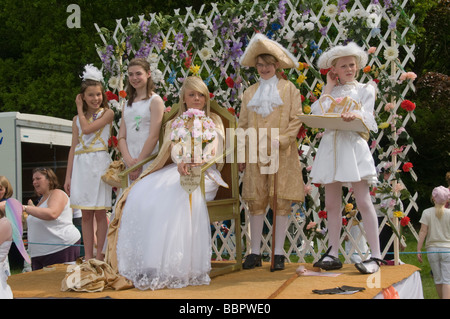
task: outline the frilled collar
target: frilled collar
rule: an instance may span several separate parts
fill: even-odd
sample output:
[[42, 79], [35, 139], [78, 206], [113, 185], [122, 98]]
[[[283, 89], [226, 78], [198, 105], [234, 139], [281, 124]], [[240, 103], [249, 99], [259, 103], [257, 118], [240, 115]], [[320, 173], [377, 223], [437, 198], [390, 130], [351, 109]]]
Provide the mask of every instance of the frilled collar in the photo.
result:
[[259, 87], [250, 101], [247, 106], [251, 110], [263, 117], [267, 117], [273, 110], [273, 108], [283, 104], [283, 102], [278, 91], [277, 84], [278, 86], [279, 79], [275, 74], [271, 79], [265, 80], [261, 78]]

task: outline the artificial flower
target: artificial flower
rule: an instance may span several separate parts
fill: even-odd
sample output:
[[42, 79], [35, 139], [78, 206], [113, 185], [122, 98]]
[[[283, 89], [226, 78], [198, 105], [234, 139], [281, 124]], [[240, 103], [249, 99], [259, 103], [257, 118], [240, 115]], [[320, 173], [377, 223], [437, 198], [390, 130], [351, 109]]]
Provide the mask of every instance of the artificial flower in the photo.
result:
[[109, 79], [108, 84], [111, 89], [118, 89], [119, 87], [119, 78], [115, 76], [114, 76]]
[[108, 101], [114, 100], [119, 101], [119, 99], [117, 95], [110, 91], [106, 91], [106, 94]]
[[302, 72], [297, 79], [296, 82], [299, 84], [297, 85], [302, 85], [303, 83], [307, 78]]
[[399, 78], [400, 81], [404, 81], [405, 80], [410, 79], [414, 81], [417, 77], [417, 75], [413, 72], [405, 72], [407, 73], [402, 73], [400, 77]]
[[410, 170], [413, 166], [414, 165], [410, 162], [406, 162], [408, 163], [403, 164], [402, 169], [405, 172], [409, 172]]
[[402, 218], [401, 218], [400, 222], [401, 226], [405, 227], [406, 226], [409, 224], [410, 220], [411, 219], [407, 216], [406, 216]]
[[305, 105], [303, 108], [303, 112], [306, 114], [307, 114], [311, 113], [311, 107], [309, 105]]
[[365, 73], [369, 73], [371, 71], [371, 67], [369, 66], [367, 66], [363, 68], [363, 72]]
[[393, 214], [394, 217], [398, 218], [402, 218], [404, 216], [402, 211], [394, 211]]
[[378, 125], [380, 126], [377, 126], [381, 129], [385, 129], [389, 127], [390, 126], [389, 122], [384, 122]]
[[200, 66], [196, 65], [192, 66], [192, 64], [189, 69], [189, 71], [193, 73], [193, 75], [197, 75], [200, 69]]
[[347, 212], [347, 213], [351, 211], [352, 209], [353, 211], [353, 204], [349, 203], [345, 205], [345, 212]]
[[328, 218], [327, 217], [327, 212], [322, 210], [318, 212], [318, 217], [324, 219]]
[[393, 61], [398, 58], [399, 53], [397, 49], [398, 48], [392, 47], [388, 47], [384, 52], [384, 58], [388, 61]]
[[376, 47], [370, 47], [368, 51], [368, 54], [374, 54], [376, 51]]
[[325, 10], [324, 12], [325, 16], [329, 17], [330, 18], [334, 18], [338, 13], [338, 9], [336, 5], [332, 4], [325, 6]]
[[122, 90], [119, 92], [119, 96], [122, 98], [126, 98], [127, 96], [127, 95], [126, 91]]
[[387, 103], [384, 108], [385, 111], [388, 112], [389, 112], [395, 108], [395, 105], [392, 103]]
[[116, 136], [111, 136], [108, 140], [108, 147], [112, 147], [116, 148], [118, 145], [118, 140]]
[[225, 82], [229, 88], [233, 88], [234, 86], [234, 82], [232, 78], [230, 77], [228, 77], [225, 81]]
[[406, 100], [402, 101], [402, 102], [400, 106], [401, 108], [407, 111], [414, 111], [416, 107], [416, 105], [414, 103], [409, 100]]

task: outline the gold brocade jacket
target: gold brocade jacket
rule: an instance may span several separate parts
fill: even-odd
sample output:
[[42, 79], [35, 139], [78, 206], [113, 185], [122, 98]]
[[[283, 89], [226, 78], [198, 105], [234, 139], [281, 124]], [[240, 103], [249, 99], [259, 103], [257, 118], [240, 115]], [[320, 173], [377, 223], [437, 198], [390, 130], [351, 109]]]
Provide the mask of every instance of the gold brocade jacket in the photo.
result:
[[[283, 104], [273, 108], [273, 111], [265, 118], [246, 107], [258, 89], [259, 83], [250, 86], [243, 94], [241, 109], [238, 124], [238, 128], [246, 129], [253, 128], [258, 132], [260, 128], [267, 128], [268, 135], [267, 137], [268, 153], [270, 154], [271, 143], [270, 128], [279, 128], [279, 165], [277, 173], [277, 198], [282, 199], [291, 200], [295, 202], [304, 202], [304, 185], [296, 138], [302, 124], [299, 115], [303, 114], [301, 104], [301, 96], [299, 91], [292, 82], [280, 78], [277, 87]], [[243, 185], [242, 196], [244, 200], [252, 200], [257, 198], [256, 187], [261, 181], [261, 173], [260, 168], [265, 165], [261, 163], [259, 155], [257, 163], [250, 163], [248, 154], [249, 150], [249, 144], [247, 139], [245, 146], [246, 158], [245, 156], [246, 166], [243, 178]], [[274, 191], [273, 174], [269, 176], [270, 193], [270, 197], [273, 197]], [[238, 152], [241, 152], [244, 146], [238, 140]], [[258, 150], [261, 145], [258, 143]], [[260, 137], [258, 133], [258, 141]]]

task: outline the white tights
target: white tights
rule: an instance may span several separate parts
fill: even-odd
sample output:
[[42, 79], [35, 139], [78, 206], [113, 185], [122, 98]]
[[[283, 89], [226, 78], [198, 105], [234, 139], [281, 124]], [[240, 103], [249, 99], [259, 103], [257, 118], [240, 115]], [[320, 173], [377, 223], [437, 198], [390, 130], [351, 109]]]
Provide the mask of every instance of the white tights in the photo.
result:
[[[377, 258], [381, 258], [378, 231], [378, 222], [375, 209], [371, 200], [368, 185], [366, 181], [359, 181], [361, 182], [352, 183], [352, 185], [357, 207], [362, 217], [364, 228], [371, 251], [372, 257]], [[329, 254], [330, 256], [338, 257], [340, 244], [339, 243], [342, 220], [341, 212], [342, 192], [342, 183], [336, 182], [337, 183], [325, 184], [325, 202], [328, 219], [328, 224], [329, 246], [332, 247]]]
[[[251, 245], [251, 253], [259, 255], [262, 238], [262, 232], [264, 224], [264, 214], [262, 215], [250, 215], [250, 223]], [[288, 225], [288, 216], [282, 216], [276, 215], [275, 244], [275, 255], [284, 255], [284, 243], [287, 229]]]

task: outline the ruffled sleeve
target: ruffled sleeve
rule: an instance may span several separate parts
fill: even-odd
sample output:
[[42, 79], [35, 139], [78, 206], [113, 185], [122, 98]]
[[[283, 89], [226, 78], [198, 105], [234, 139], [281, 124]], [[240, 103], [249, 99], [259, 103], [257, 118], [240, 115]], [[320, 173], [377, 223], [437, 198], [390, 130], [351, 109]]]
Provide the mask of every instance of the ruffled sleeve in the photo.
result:
[[361, 110], [354, 110], [353, 112], [360, 115], [362, 119], [368, 128], [375, 133], [378, 132], [378, 127], [374, 115], [374, 108], [376, 97], [376, 86], [375, 82], [371, 81], [359, 87], [358, 93], [360, 100], [361, 106]]

